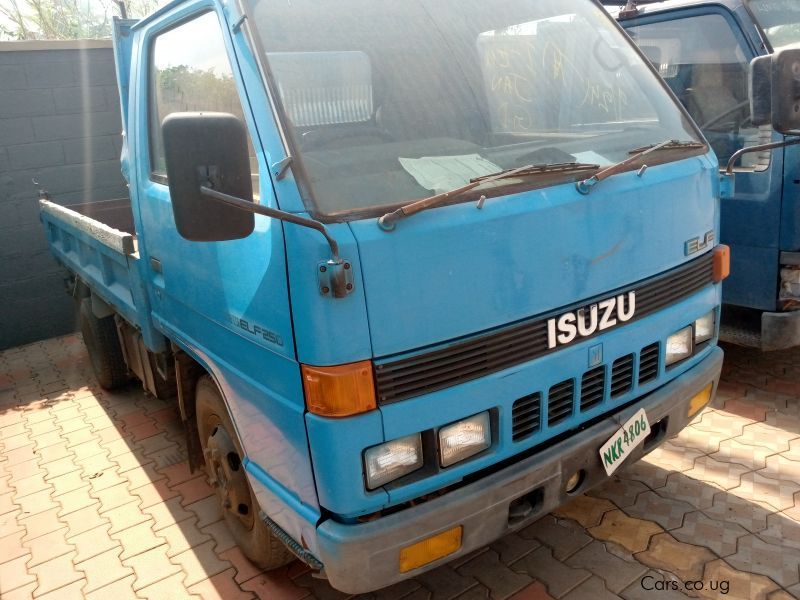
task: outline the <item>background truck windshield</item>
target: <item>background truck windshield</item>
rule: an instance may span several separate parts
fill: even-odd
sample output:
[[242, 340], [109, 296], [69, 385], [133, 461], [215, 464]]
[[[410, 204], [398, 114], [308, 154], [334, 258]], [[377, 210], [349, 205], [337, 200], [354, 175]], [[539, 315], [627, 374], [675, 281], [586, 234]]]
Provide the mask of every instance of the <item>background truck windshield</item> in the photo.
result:
[[409, 0], [387, 2], [372, 0], [250, 0], [251, 12], [264, 51], [285, 128], [300, 157], [313, 200], [312, 212], [327, 215], [363, 214], [370, 207], [395, 205], [463, 185], [472, 177], [530, 164], [581, 162], [604, 165], [627, 158], [630, 150], [669, 139], [698, 140], [698, 135], [633, 48], [600, 8], [587, 0]]
[[764, 30], [773, 48], [777, 48], [800, 43], [800, 3], [796, 0], [754, 0], [749, 4], [759, 23]]

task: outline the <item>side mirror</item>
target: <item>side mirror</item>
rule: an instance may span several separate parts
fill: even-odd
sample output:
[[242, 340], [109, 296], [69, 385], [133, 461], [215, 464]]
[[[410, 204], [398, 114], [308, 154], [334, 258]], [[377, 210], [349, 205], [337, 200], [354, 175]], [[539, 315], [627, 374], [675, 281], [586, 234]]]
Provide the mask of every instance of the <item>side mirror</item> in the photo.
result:
[[772, 55], [758, 58], [751, 62], [750, 77], [750, 98], [753, 124], [757, 126], [771, 124], [776, 131], [782, 134], [790, 134], [800, 130], [800, 48], [787, 48]]
[[249, 236], [254, 230], [254, 214], [226, 205], [203, 194], [200, 187], [205, 187], [252, 202], [253, 197], [246, 128], [238, 118], [230, 113], [171, 113], [163, 120], [162, 129], [167, 175], [172, 207], [178, 233], [187, 240], [208, 242], [240, 239]]

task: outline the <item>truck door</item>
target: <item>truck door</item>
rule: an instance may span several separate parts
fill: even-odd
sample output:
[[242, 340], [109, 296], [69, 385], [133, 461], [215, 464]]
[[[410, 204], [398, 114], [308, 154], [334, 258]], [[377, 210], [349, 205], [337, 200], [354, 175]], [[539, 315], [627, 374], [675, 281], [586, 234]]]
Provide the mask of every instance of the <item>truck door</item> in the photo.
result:
[[[770, 127], [754, 128], [749, 121], [748, 66], [756, 54], [733, 14], [720, 7], [705, 7], [667, 12], [624, 22], [625, 27], [652, 62], [701, 128], [718, 156], [723, 169], [734, 152], [744, 147], [772, 141], [773, 133]], [[725, 282], [722, 299], [726, 304], [775, 311], [777, 298], [783, 153], [747, 154], [737, 165], [736, 198], [721, 202], [721, 241], [731, 246], [731, 277]]]
[[[184, 3], [149, 24], [138, 47], [137, 122], [131, 143], [136, 160], [136, 197], [141, 221], [140, 250], [148, 264], [150, 300], [155, 324], [206, 364], [224, 393], [247, 456], [249, 473], [269, 473], [269, 484], [253, 485], [261, 505], [269, 514], [297, 514], [280, 506], [269, 506], [279, 498], [293, 497], [306, 506], [317, 507], [303, 416], [305, 407], [292, 332], [282, 223], [256, 215], [254, 232], [245, 239], [220, 242], [190, 242], [177, 233], [170, 200], [160, 125], [170, 113], [204, 111], [231, 113], [244, 121], [250, 134], [250, 155], [255, 201], [277, 208], [269, 171], [251, 107], [224, 17], [206, 2]], [[302, 532], [293, 523], [279, 523], [299, 539]], [[273, 495], [264, 490], [271, 485]]]

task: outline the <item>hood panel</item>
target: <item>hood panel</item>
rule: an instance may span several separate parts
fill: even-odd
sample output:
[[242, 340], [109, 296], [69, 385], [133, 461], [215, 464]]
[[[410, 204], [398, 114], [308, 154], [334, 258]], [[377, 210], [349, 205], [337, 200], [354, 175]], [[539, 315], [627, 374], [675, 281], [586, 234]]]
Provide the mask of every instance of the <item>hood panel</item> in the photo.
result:
[[686, 262], [684, 242], [717, 229], [716, 172], [711, 160], [701, 157], [651, 168], [641, 177], [629, 172], [604, 181], [588, 196], [579, 195], [573, 183], [488, 200], [480, 211], [473, 202], [430, 210], [399, 222], [393, 233], [381, 232], [374, 219], [350, 223], [358, 245], [374, 357], [383, 357], [429, 346], [501, 326], [589, 298], [657, 274]]

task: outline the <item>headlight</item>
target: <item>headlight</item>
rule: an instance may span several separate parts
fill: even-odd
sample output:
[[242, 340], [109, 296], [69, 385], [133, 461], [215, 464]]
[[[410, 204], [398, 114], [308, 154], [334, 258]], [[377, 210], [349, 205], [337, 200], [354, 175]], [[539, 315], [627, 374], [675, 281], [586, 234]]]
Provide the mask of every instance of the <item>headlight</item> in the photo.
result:
[[695, 331], [694, 340], [695, 345], [705, 342], [713, 338], [715, 326], [715, 312], [711, 311], [706, 315], [695, 321], [694, 328]]
[[491, 438], [489, 412], [487, 411], [444, 427], [439, 430], [440, 465], [446, 467], [479, 453], [489, 447], [491, 443]]
[[418, 433], [406, 437], [397, 439], [368, 449], [364, 452], [365, 471], [367, 488], [373, 490], [416, 470], [423, 466], [421, 437]]
[[687, 358], [690, 357], [693, 351], [693, 334], [692, 327], [689, 326], [673, 334], [667, 339], [666, 348], [666, 366], [669, 366]]

